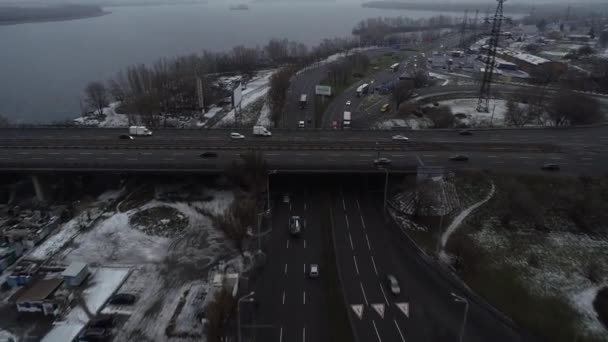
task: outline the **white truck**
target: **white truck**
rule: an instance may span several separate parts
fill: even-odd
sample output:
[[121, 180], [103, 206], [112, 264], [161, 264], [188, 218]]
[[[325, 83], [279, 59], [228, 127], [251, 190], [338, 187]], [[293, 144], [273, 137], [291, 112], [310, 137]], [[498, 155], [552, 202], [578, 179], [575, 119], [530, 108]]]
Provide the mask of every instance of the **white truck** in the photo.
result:
[[368, 94], [369, 84], [365, 83], [367, 84], [363, 84], [356, 89], [356, 95], [357, 97], [361, 97], [364, 94]]
[[152, 131], [151, 131], [144, 126], [130, 126], [129, 129], [129, 134], [132, 136], [152, 136]]
[[256, 136], [264, 136], [268, 137], [272, 136], [272, 133], [263, 126], [262, 126], [257, 125], [253, 127], [253, 135]]
[[351, 112], [345, 111], [343, 117], [343, 125], [342, 125], [344, 129], [346, 129], [350, 128], [351, 122]]

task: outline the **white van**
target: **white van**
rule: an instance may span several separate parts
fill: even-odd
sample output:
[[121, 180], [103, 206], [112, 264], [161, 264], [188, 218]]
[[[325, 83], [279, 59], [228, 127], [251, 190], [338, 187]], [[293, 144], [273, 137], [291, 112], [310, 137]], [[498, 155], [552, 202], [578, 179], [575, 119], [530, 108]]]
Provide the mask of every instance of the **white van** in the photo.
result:
[[305, 122], [303, 121], [299, 121], [298, 126], [298, 128], [305, 128]]

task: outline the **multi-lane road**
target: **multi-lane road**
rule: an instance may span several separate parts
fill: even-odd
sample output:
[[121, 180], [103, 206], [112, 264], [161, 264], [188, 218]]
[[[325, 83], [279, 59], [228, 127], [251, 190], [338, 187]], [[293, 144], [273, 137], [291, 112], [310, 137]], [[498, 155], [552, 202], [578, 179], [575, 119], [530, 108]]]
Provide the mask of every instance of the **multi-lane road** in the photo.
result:
[[[382, 211], [382, 178], [358, 177], [347, 179], [340, 177], [319, 178], [299, 176], [294, 184], [294, 177], [275, 175], [272, 181], [273, 205], [273, 229], [269, 242], [267, 263], [260, 277], [253, 285], [259, 307], [251, 324], [260, 327], [255, 333], [256, 341], [328, 341], [337, 318], [329, 316], [329, 307], [334, 301], [329, 300], [325, 280], [329, 268], [323, 256], [328, 245], [322, 243], [321, 221], [330, 221], [336, 248], [335, 254], [344, 300], [343, 310], [349, 315], [356, 342], [389, 342], [458, 340], [465, 307], [453, 299], [451, 292], [467, 297], [466, 293], [449, 282], [420, 255], [403, 234], [385, 221]], [[486, 306], [470, 300], [464, 341], [525, 341], [519, 332]], [[289, 235], [287, 221], [291, 215], [298, 215], [307, 219], [307, 227], [298, 238]], [[386, 281], [387, 274], [395, 275], [402, 291], [398, 294], [392, 293]], [[308, 278], [311, 263], [320, 264], [320, 277], [315, 279]], [[284, 201], [285, 194], [289, 197], [289, 202]]]

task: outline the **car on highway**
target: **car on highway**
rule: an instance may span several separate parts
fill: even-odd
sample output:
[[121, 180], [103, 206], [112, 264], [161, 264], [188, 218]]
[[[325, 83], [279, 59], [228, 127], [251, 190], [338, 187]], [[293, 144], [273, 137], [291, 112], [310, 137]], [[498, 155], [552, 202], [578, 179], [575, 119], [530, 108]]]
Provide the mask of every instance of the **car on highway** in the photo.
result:
[[390, 159], [386, 158], [378, 158], [374, 160], [373, 164], [376, 166], [382, 166], [389, 165], [393, 162]]
[[78, 338], [78, 342], [97, 342], [108, 341], [111, 337], [109, 329], [97, 328], [90, 328], [82, 332]]
[[547, 171], [558, 171], [560, 170], [560, 166], [558, 164], [550, 163], [549, 164], [545, 164], [541, 166], [541, 169]]
[[460, 132], [459, 130], [459, 135], [466, 136], [470, 136], [474, 134], [469, 130], [461, 130]]
[[312, 264], [310, 265], [309, 276], [311, 278], [318, 278], [319, 276], [319, 268], [318, 264]]
[[401, 135], [394, 135], [392, 138], [393, 141], [407, 141], [410, 139], [405, 136]]
[[218, 156], [217, 152], [210, 151], [206, 151], [201, 154], [200, 157], [206, 159], [213, 158], [217, 158]]
[[386, 112], [390, 110], [390, 104], [386, 103], [388, 104], [384, 104], [381, 108], [380, 111], [382, 112]]
[[245, 137], [245, 136], [239, 133], [233, 132], [231, 133], [230, 134], [230, 138], [234, 140], [238, 140], [246, 138]]
[[290, 198], [288, 194], [284, 194], [283, 198], [283, 202], [285, 203], [289, 203], [290, 202]]
[[346, 106], [350, 106], [351, 104], [351, 100], [347, 100], [349, 101], [346, 101]]
[[134, 294], [126, 293], [118, 293], [111, 297], [109, 301], [110, 304], [119, 305], [130, 305], [134, 304], [137, 299], [137, 298]]
[[396, 277], [395, 276], [391, 274], [387, 274], [386, 278], [387, 284], [387, 286], [391, 292], [392, 293], [395, 295], [399, 295], [401, 291], [400, 288], [399, 284]]
[[134, 139], [131, 135], [125, 134], [123, 134], [119, 136], [119, 139], [129, 140], [133, 140]]
[[294, 215], [290, 217], [289, 222], [289, 232], [292, 236], [296, 236], [300, 235], [301, 232], [305, 225], [304, 219], [299, 216]]
[[454, 161], [468, 161], [469, 159], [469, 157], [465, 155], [454, 155], [449, 158], [449, 160]]
[[305, 122], [303, 121], [299, 121], [298, 124], [298, 128], [305, 128]]

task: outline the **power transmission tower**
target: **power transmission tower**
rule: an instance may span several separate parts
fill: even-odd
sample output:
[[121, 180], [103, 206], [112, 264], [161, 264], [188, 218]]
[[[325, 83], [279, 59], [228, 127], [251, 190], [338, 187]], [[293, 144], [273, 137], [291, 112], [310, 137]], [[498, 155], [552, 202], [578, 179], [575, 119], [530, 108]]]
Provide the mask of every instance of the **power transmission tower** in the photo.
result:
[[466, 39], [467, 22], [468, 18], [468, 9], [466, 9], [464, 13], [461, 30], [460, 35], [460, 40], [459, 45], [462, 49], [464, 47]]
[[479, 112], [489, 113], [490, 88], [492, 80], [495, 65], [496, 55], [499, 40], [501, 33], [501, 29], [502, 23], [505, 18], [503, 14], [503, 7], [505, 0], [497, 0], [498, 3], [492, 23], [492, 28], [485, 60], [485, 65], [481, 87], [478, 101], [477, 110]]
[[477, 38], [478, 30], [478, 17], [479, 11], [480, 10], [476, 9], [475, 16], [474, 15], [473, 30], [473, 37]]

